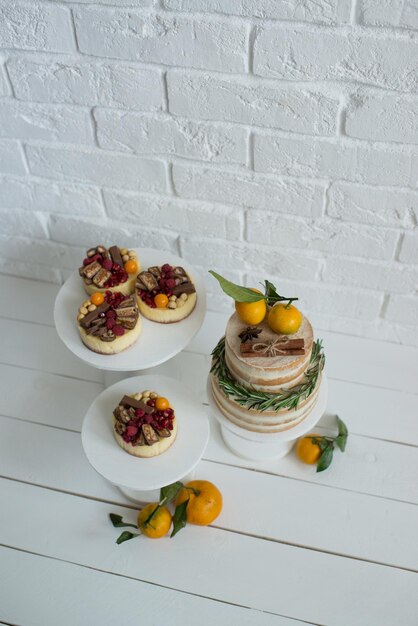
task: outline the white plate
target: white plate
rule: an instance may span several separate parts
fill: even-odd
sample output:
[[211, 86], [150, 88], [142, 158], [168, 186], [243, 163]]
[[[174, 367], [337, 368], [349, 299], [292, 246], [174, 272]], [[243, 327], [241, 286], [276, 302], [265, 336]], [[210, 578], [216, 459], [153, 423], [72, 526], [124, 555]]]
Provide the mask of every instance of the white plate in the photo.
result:
[[[103, 391], [92, 404], [86, 414], [82, 428], [82, 444], [87, 457], [94, 469], [112, 484], [137, 491], [155, 490], [181, 479], [193, 470], [203, 455], [209, 439], [209, 422], [203, 406], [182, 384], [168, 377], [148, 375], [131, 377], [117, 383]], [[156, 392], [168, 398], [175, 412], [178, 428], [176, 439], [170, 448], [159, 456], [148, 458], [135, 457], [124, 451], [117, 443], [113, 434], [112, 414], [123, 395], [136, 393], [147, 389]]]
[[203, 278], [192, 266], [179, 257], [171, 253], [152, 249], [137, 248], [136, 251], [143, 269], [156, 265], [167, 263], [183, 266], [192, 278], [196, 289], [197, 299], [194, 311], [185, 319], [177, 323], [167, 324], [162, 324], [150, 321], [142, 317], [142, 331], [136, 343], [125, 351], [115, 355], [100, 355], [90, 350], [82, 343], [79, 333], [76, 320], [78, 308], [87, 297], [81, 278], [78, 274], [78, 270], [74, 271], [61, 288], [55, 301], [54, 316], [55, 325], [59, 336], [69, 350], [88, 364], [104, 370], [121, 371], [127, 372], [146, 369], [160, 364], [173, 357], [186, 347], [202, 325], [206, 311], [206, 296]]

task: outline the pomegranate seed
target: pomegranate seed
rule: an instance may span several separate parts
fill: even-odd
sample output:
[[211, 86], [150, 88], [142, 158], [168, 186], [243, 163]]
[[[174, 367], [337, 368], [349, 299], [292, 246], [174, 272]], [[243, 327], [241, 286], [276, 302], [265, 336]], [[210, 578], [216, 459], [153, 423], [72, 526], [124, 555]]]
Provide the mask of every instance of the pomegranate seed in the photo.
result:
[[117, 336], [121, 336], [124, 335], [125, 331], [125, 329], [120, 325], [114, 325], [112, 329], [114, 334]]

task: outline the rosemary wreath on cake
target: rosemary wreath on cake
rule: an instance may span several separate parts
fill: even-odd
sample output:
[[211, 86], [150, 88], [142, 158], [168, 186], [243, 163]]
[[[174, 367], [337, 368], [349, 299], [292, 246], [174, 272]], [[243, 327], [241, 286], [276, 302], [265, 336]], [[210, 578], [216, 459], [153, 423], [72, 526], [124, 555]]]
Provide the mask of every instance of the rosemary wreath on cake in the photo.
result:
[[211, 354], [213, 358], [211, 372], [217, 379], [219, 386], [230, 399], [249, 409], [254, 409], [262, 412], [268, 410], [278, 411], [284, 409], [296, 409], [300, 401], [308, 398], [314, 390], [325, 363], [325, 356], [323, 352], [321, 339], [313, 343], [310, 361], [302, 382], [292, 388], [277, 394], [270, 394], [247, 388], [241, 385], [233, 378], [225, 361], [225, 337], [222, 337]]

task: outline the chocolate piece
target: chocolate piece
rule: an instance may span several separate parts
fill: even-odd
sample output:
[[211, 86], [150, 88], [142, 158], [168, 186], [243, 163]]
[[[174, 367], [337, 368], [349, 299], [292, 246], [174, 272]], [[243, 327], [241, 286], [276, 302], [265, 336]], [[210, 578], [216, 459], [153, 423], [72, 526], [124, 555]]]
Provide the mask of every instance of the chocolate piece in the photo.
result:
[[136, 306], [132, 306], [130, 307], [119, 307], [115, 310], [117, 317], [122, 318], [135, 316], [137, 314], [137, 310]]
[[101, 313], [106, 313], [110, 306], [107, 302], [103, 302], [102, 304], [98, 306], [95, 310], [88, 313], [80, 322], [81, 327], [85, 329], [89, 327], [92, 322], [101, 316]]
[[129, 408], [129, 407], [133, 407], [135, 409], [142, 409], [146, 414], [151, 414], [155, 412], [155, 408], [148, 405], [142, 401], [139, 401], [129, 396], [125, 395], [122, 399], [119, 404]]
[[136, 288], [139, 290], [147, 290], [147, 288], [141, 281], [137, 279], [136, 284]]
[[124, 407], [122, 405], [118, 405], [115, 409], [113, 413], [116, 419], [125, 424], [129, 422], [131, 419], [131, 417], [128, 410]]
[[90, 248], [87, 252], [87, 257], [90, 258], [96, 254], [96, 249], [94, 248]]
[[122, 269], [123, 267], [123, 261], [118, 246], [112, 246], [109, 248], [109, 252], [111, 256], [113, 263], [114, 263], [118, 264]]
[[167, 438], [171, 436], [171, 434], [170, 430], [166, 429], [167, 428], [159, 429], [155, 428], [154, 430], [155, 430], [159, 438]]
[[177, 276], [183, 276], [187, 277], [187, 274], [183, 267], [179, 266], [175, 267], [174, 266], [173, 273]]
[[192, 282], [187, 282], [176, 286], [176, 287], [170, 290], [173, 294], [177, 296], [182, 294], [183, 293], [190, 294], [195, 292], [196, 291], [194, 286]]
[[152, 426], [148, 424], [144, 424], [142, 427], [142, 431], [144, 435], [146, 443], [149, 445], [153, 445], [153, 444], [158, 442], [159, 440], [158, 436]]
[[98, 245], [96, 248], [96, 252], [102, 254], [106, 251], [106, 250], [105, 246], [101, 245]]
[[133, 445], [140, 446], [146, 445], [146, 443], [144, 435], [141, 427], [139, 430], [138, 434], [133, 441]]
[[99, 262], [98, 261], [94, 261], [94, 262], [80, 268], [79, 271], [80, 275], [81, 275], [89, 279], [93, 278], [102, 268]]
[[138, 278], [144, 285], [146, 290], [151, 291], [154, 289], [158, 288], [158, 283], [155, 277], [152, 273], [146, 271], [142, 271], [138, 276]]
[[105, 282], [110, 278], [111, 274], [111, 272], [103, 268], [101, 268], [99, 272], [96, 273], [93, 279], [94, 284], [95, 284], [100, 287], [103, 287]]
[[118, 434], [122, 436], [124, 433], [126, 429], [126, 428], [125, 424], [124, 424], [119, 421], [116, 421], [114, 425], [115, 430]]
[[161, 271], [159, 267], [158, 266], [148, 267], [148, 272], [149, 272], [158, 279], [162, 276]]
[[137, 322], [138, 317], [132, 318], [116, 318], [116, 320], [117, 324], [121, 325], [125, 328], [129, 330], [133, 329], [135, 326]]

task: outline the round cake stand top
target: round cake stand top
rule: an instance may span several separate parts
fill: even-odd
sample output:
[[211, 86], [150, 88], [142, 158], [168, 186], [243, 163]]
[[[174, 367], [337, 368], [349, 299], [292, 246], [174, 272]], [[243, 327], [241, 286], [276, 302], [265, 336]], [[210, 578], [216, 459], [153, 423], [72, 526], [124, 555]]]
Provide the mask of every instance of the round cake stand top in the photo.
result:
[[[109, 387], [96, 398], [88, 410], [82, 426], [82, 444], [88, 460], [95, 470], [110, 482], [116, 486], [137, 491], [155, 490], [181, 479], [193, 470], [203, 455], [209, 439], [209, 421], [203, 407], [193, 396], [190, 391], [177, 381], [167, 377], [148, 375], [128, 378]], [[123, 395], [137, 393], [148, 389], [168, 398], [175, 412], [178, 426], [177, 436], [171, 447], [159, 456], [148, 458], [139, 458], [129, 454], [118, 445], [114, 437], [112, 415], [114, 409], [118, 404]]]
[[309, 415], [298, 424], [286, 430], [275, 433], [258, 433], [244, 429], [238, 426], [225, 417], [219, 409], [213, 397], [211, 381], [211, 375], [209, 375], [207, 383], [207, 395], [211, 410], [217, 421], [225, 428], [237, 436], [252, 442], [265, 444], [290, 442], [300, 437], [306, 433], [319, 421], [326, 409], [328, 396], [328, 382], [325, 374], [323, 373], [318, 397], [317, 401]]
[[159, 250], [140, 248], [135, 248], [143, 270], [155, 265], [167, 263], [184, 267], [191, 277], [196, 288], [197, 298], [195, 309], [187, 318], [177, 323], [163, 324], [150, 321], [142, 317], [142, 331], [136, 343], [126, 350], [114, 355], [101, 355], [90, 350], [82, 342], [78, 330], [76, 318], [78, 309], [84, 300], [88, 298], [77, 270], [73, 272], [61, 288], [55, 301], [54, 314], [55, 325], [59, 336], [68, 349], [89, 365], [104, 370], [129, 372], [151, 368], [168, 360], [184, 349], [201, 327], [205, 316], [206, 308], [206, 297], [203, 279], [199, 272], [181, 258], [171, 253]]

